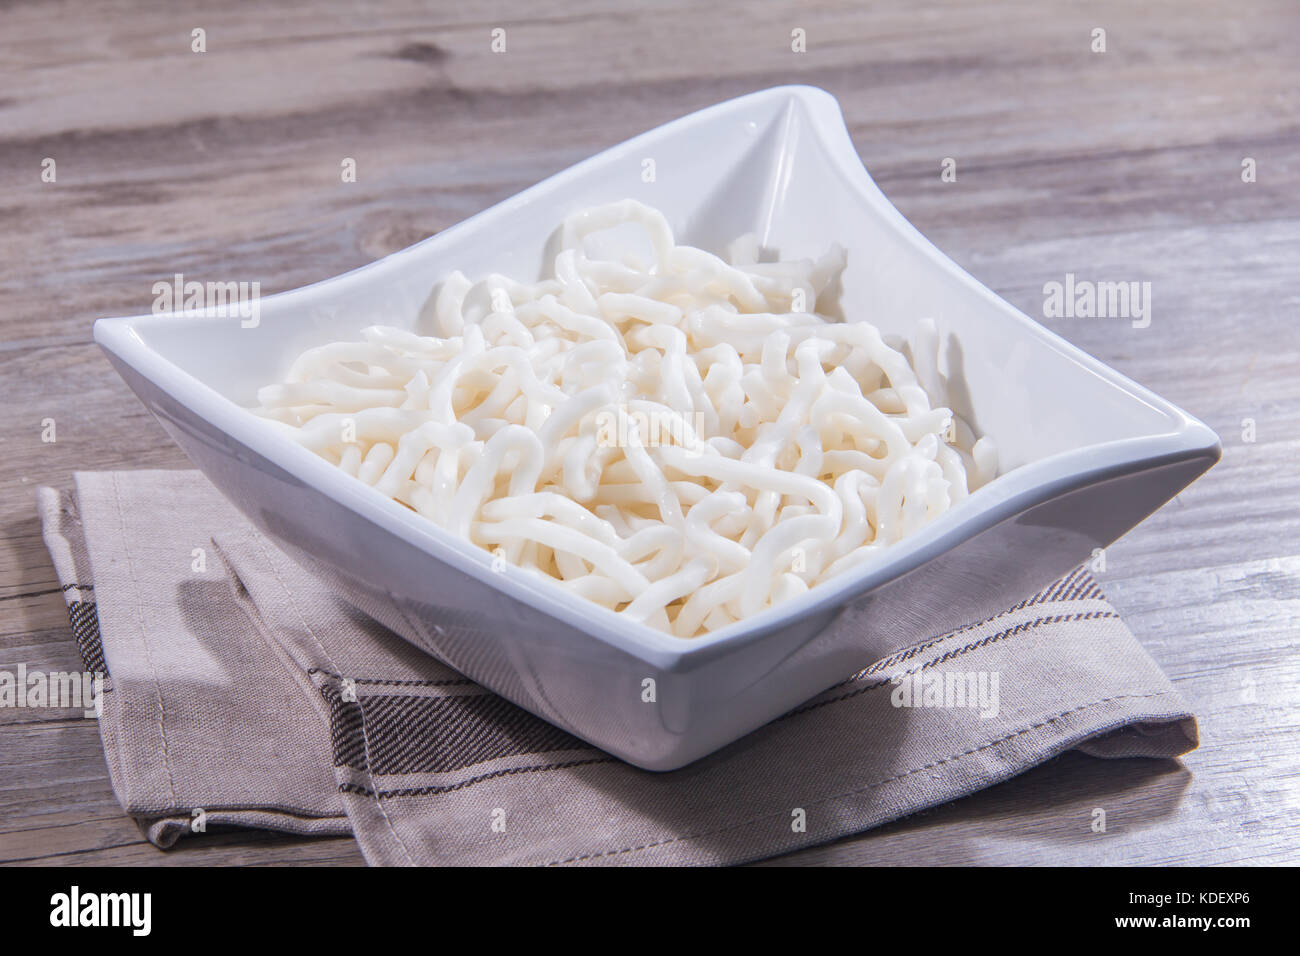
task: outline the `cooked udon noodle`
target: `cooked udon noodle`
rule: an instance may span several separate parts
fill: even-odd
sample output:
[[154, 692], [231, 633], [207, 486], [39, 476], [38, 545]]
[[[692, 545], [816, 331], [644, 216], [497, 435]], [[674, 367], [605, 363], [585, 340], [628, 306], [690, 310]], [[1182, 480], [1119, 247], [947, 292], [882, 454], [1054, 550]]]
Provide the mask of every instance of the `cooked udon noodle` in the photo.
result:
[[[752, 236], [732, 244], [730, 261], [676, 242], [662, 213], [629, 200], [578, 212], [564, 223], [553, 277], [531, 284], [493, 274], [475, 284], [455, 271], [435, 291], [429, 335], [379, 325], [362, 330], [363, 341], [337, 342], [310, 349], [294, 362], [284, 383], [259, 390], [260, 414], [288, 426], [297, 441], [432, 522], [510, 562], [623, 616], [684, 638], [709, 632], [791, 598], [857, 564], [923, 526], [996, 474], [996, 452], [946, 407], [935, 323], [923, 321], [912, 343], [915, 366], [867, 321], [836, 322], [816, 313], [816, 301], [846, 265], [838, 245], [816, 261], [761, 262]], [[643, 253], [627, 242], [604, 254], [588, 248], [639, 225], [650, 242]]]

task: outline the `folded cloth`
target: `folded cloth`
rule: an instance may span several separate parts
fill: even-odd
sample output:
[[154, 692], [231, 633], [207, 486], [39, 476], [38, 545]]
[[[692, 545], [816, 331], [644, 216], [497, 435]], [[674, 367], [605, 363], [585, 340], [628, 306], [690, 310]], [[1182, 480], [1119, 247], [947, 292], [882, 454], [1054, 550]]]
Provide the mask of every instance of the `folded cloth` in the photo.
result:
[[72, 627], [87, 670], [102, 674], [99, 723], [114, 792], [156, 845], [169, 847], [182, 835], [223, 824], [310, 834], [353, 834], [371, 864], [724, 864], [756, 859], [849, 835], [987, 787], [1074, 748], [1098, 757], [1175, 757], [1197, 746], [1197, 727], [1188, 707], [1083, 569], [987, 621], [917, 645], [869, 667], [745, 738], [681, 770], [658, 774], [634, 768], [535, 717], [434, 660], [343, 601], [264, 538], [196, 471], [77, 473], [74, 491], [39, 490], [44, 536], [66, 596]]

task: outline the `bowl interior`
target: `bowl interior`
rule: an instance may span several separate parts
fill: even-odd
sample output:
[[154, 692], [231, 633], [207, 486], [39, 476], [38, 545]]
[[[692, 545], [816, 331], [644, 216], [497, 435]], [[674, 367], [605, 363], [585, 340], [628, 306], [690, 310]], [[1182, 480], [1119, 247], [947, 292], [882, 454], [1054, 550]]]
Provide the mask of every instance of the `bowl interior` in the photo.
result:
[[848, 320], [867, 318], [886, 333], [908, 337], [921, 318], [934, 318], [942, 335], [941, 362], [955, 410], [997, 443], [1003, 471], [1092, 444], [1174, 431], [1179, 418], [1123, 384], [1120, 378], [1050, 334], [964, 273], [910, 226], [876, 188], [856, 157], [835, 100], [822, 91], [796, 87], [768, 90], [697, 113], [604, 152], [434, 237], [352, 273], [261, 301], [258, 325], [245, 329], [238, 318], [196, 315], [143, 317], [132, 326], [146, 346], [237, 404], [252, 405], [257, 387], [281, 380], [290, 362], [304, 349], [333, 339], [357, 337], [360, 329], [373, 323], [420, 329], [436, 281], [457, 268], [473, 279], [493, 271], [528, 280], [544, 275], [554, 251], [555, 230], [565, 216], [579, 208], [633, 196], [664, 211], [681, 240], [721, 254], [738, 235], [754, 231], [767, 253], [788, 257], [818, 256], [834, 241], [847, 249], [848, 265], [831, 311]]

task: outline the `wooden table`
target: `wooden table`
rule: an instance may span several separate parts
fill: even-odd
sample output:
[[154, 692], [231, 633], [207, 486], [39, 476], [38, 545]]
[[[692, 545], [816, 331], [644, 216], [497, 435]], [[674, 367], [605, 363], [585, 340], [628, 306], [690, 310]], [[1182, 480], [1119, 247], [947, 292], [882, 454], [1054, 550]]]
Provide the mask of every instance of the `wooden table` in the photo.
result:
[[[1067, 756], [1001, 786], [866, 835], [781, 858], [776, 863], [1296, 863], [1297, 837], [1300, 513], [1300, 7], [1291, 0], [1163, 3], [741, 3], [614, 5], [574, 0], [552, 15], [517, 0], [478, 4], [372, 3], [217, 6], [114, 0], [66, 8], [61, 4], [6, 5], [0, 12], [0, 516], [0, 668], [79, 666], [53, 571], [41, 541], [32, 492], [38, 483], [66, 483], [74, 469], [183, 468], [188, 463], [112, 371], [89, 337], [94, 317], [147, 311], [153, 282], [175, 274], [260, 280], [264, 294], [336, 275], [423, 238], [604, 147], [691, 110], [761, 87], [800, 81], [837, 94], [864, 162], [902, 213], [971, 272], [1030, 315], [1043, 315], [1043, 284], [1069, 273], [1096, 280], [1152, 282], [1152, 324], [1140, 330], [1124, 319], [1043, 319], [1061, 335], [1207, 421], [1224, 439], [1221, 465], [1108, 551], [1102, 584], [1200, 716], [1203, 746], [1180, 763]], [[361, 863], [353, 841], [236, 833], [193, 838], [167, 854], [150, 847], [113, 799], [94, 721], [13, 709], [0, 712], [0, 860], [51, 863]], [[1091, 832], [1092, 808], [1107, 809], [1108, 832]], [[341, 162], [356, 159], [357, 183], [341, 182]], [[940, 181], [942, 160], [956, 159], [956, 182]], [[791, 52], [793, 29], [806, 30], [807, 52]], [[506, 53], [490, 51], [495, 27], [506, 30]], [[57, 421], [57, 442], [41, 441], [45, 418]], [[206, 53], [192, 52], [194, 28], [205, 30]], [[44, 159], [55, 160], [56, 181], [42, 181]], [[1095, 27], [1105, 29], [1105, 52], [1093, 52]], [[1245, 159], [1254, 159], [1255, 182], [1242, 181]]]

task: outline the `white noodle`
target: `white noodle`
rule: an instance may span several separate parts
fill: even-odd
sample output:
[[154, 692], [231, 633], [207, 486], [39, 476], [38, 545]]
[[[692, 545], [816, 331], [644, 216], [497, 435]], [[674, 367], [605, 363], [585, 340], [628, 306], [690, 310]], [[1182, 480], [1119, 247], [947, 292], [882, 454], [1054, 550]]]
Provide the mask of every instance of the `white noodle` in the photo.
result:
[[[337, 342], [310, 349], [293, 363], [286, 382], [260, 389], [258, 413], [346, 472], [446, 529], [593, 602], [679, 637], [695, 637], [791, 599], [913, 533], [998, 474], [996, 450], [949, 410], [935, 323], [919, 323], [911, 361], [867, 321], [836, 322], [816, 313], [816, 301], [845, 266], [838, 246], [816, 261], [761, 263], [753, 236], [736, 240], [729, 262], [697, 248], [677, 245], [664, 215], [631, 199], [579, 212], [564, 222], [553, 278], [529, 285], [495, 274], [474, 284], [457, 271], [440, 284], [428, 319], [432, 336], [385, 326], [363, 329], [361, 342]], [[649, 240], [650, 263], [628, 249], [616, 256], [591, 256], [588, 238], [627, 225], [641, 226]]]

